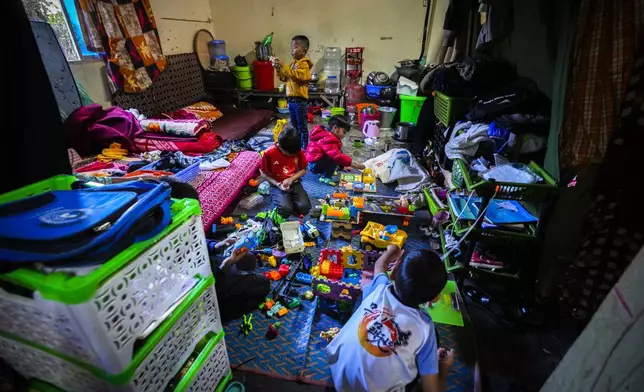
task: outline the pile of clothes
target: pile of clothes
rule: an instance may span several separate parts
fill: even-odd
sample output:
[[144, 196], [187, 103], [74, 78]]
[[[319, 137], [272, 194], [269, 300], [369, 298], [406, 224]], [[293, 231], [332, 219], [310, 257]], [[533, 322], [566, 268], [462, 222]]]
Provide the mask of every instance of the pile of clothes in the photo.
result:
[[159, 151], [175, 152], [180, 151], [186, 154], [202, 154], [211, 152], [220, 146], [222, 142], [221, 137], [212, 131], [212, 122], [222, 117], [222, 113], [214, 106], [205, 102], [195, 104], [164, 115], [158, 118], [147, 118], [134, 110], [127, 111], [117, 107], [112, 107], [105, 109], [100, 105], [94, 104], [81, 107], [72, 113], [66, 120], [64, 130], [68, 145], [73, 148], [82, 156], [95, 154], [114, 142], [118, 143], [125, 149], [132, 152]]

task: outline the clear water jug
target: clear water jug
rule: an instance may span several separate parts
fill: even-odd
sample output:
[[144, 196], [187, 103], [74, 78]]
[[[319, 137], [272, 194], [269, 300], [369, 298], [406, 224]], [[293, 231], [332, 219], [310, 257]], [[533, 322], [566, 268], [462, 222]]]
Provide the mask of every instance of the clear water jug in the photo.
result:
[[336, 75], [328, 75], [326, 80], [325, 83], [325, 92], [328, 94], [338, 94], [340, 91], [340, 81], [338, 76]]
[[341, 48], [337, 47], [326, 47], [324, 53], [324, 70], [326, 74], [340, 73], [342, 65], [342, 55]]

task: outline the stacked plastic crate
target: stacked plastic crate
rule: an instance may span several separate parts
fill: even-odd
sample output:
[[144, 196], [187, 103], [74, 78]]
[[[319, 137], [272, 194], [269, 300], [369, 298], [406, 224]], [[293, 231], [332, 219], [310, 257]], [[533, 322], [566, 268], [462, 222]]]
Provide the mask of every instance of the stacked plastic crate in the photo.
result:
[[[176, 391], [213, 391], [223, 389], [230, 378], [231, 374], [198, 202], [190, 199], [174, 200], [172, 208], [172, 222], [159, 236], [133, 245], [102, 265], [53, 268], [21, 269], [0, 275], [0, 357], [26, 378], [40, 380], [66, 391], [135, 391], [139, 392]], [[74, 177], [59, 176], [0, 196], [0, 204], [50, 190], [69, 189]]]

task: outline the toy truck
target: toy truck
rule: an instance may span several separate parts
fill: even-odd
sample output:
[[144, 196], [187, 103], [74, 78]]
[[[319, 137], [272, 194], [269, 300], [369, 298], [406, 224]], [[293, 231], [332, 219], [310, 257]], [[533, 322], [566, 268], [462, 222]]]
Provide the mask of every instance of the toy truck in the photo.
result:
[[301, 230], [305, 237], [309, 239], [314, 240], [319, 237], [320, 234], [318, 230], [310, 221], [306, 221], [300, 226]]
[[385, 249], [389, 244], [394, 244], [402, 249], [408, 234], [394, 226], [389, 226], [385, 227], [384, 225], [373, 222], [368, 222], [368, 223], [361, 233], [361, 245], [366, 250]]

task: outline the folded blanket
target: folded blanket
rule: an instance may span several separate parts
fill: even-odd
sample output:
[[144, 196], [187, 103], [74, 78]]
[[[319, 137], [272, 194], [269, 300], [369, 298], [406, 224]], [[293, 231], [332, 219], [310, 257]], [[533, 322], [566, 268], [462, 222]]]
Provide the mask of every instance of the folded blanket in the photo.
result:
[[411, 192], [420, 190], [424, 186], [430, 184], [430, 178], [428, 172], [420, 165], [409, 151], [404, 149], [392, 149], [383, 154], [369, 160], [364, 163], [366, 167], [371, 168], [379, 179], [385, 184], [398, 181], [398, 185], [395, 190], [399, 192]]
[[164, 134], [151, 135], [150, 131], [139, 136], [134, 140], [136, 148], [141, 152], [158, 150], [175, 152], [180, 151], [184, 153], [197, 154], [203, 154], [211, 152], [220, 146], [222, 142], [221, 137], [213, 132], [203, 132], [196, 138], [186, 138], [172, 137], [168, 135], [160, 136]]
[[165, 120], [161, 119], [146, 119], [140, 120], [140, 124], [144, 131], [151, 132], [161, 132], [176, 136], [189, 137], [194, 137], [198, 135], [202, 132], [211, 130], [211, 126], [209, 122], [205, 120], [183, 120], [169, 119]]
[[155, 118], [163, 119], [186, 120], [205, 120], [211, 123], [223, 116], [222, 112], [213, 105], [207, 102], [199, 102], [192, 105], [174, 111], [169, 113], [164, 113], [160, 116]]

